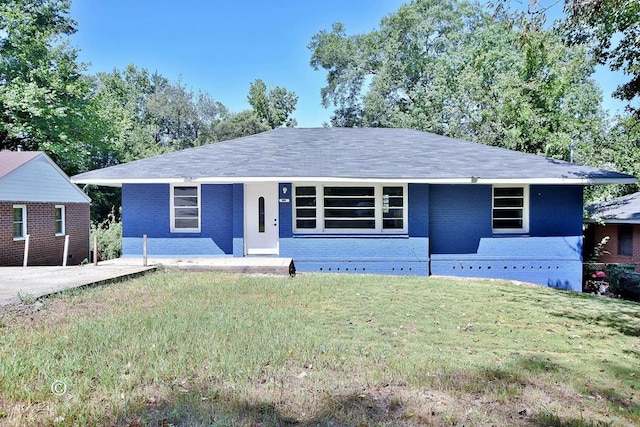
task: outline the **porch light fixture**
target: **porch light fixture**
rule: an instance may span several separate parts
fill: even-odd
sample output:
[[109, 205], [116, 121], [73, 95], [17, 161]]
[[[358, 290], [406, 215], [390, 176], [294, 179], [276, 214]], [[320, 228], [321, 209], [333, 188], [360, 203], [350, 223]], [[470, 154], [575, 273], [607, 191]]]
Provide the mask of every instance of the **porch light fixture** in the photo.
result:
[[474, 176], [471, 177], [471, 182], [473, 183], [477, 183], [479, 178], [480, 177]]

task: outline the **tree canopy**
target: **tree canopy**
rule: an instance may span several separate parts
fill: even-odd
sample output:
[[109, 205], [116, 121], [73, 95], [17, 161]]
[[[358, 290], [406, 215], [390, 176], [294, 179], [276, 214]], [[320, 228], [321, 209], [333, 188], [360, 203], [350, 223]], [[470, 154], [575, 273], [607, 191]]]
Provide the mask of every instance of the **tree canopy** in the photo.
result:
[[582, 46], [568, 47], [555, 32], [540, 30], [523, 38], [505, 14], [494, 16], [477, 4], [459, 0], [414, 0], [382, 20], [378, 29], [366, 34], [348, 35], [342, 24], [334, 24], [331, 31], [322, 31], [314, 35], [309, 46], [312, 52], [311, 66], [327, 70], [327, 83], [321, 93], [324, 106], [336, 106], [331, 124], [343, 126], [408, 127], [568, 160], [571, 137], [576, 133], [597, 140], [604, 120], [600, 90], [591, 77], [593, 65]]
[[69, 46], [68, 36], [75, 32], [76, 24], [69, 16], [70, 2], [61, 0], [15, 0], [0, 3], [0, 148], [13, 149], [20, 145], [29, 150], [45, 150], [68, 172], [72, 173], [96, 166], [86, 161], [102, 149], [108, 124], [103, 120], [93, 99], [89, 95], [89, 84], [83, 76], [84, 66], [77, 62], [77, 52]]

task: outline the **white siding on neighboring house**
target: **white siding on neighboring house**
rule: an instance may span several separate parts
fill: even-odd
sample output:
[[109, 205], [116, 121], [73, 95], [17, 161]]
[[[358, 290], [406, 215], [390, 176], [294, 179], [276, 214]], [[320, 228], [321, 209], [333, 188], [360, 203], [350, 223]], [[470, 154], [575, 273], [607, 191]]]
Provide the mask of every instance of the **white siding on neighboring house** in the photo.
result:
[[0, 179], [0, 201], [41, 202], [76, 203], [86, 203], [90, 200], [75, 184], [71, 183], [66, 175], [47, 157], [43, 153]]

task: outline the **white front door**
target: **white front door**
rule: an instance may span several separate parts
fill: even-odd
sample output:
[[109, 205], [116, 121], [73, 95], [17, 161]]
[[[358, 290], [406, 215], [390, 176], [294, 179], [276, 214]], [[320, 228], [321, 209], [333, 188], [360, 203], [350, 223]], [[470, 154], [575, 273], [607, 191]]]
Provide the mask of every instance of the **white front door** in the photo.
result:
[[278, 255], [279, 234], [278, 219], [278, 187], [277, 183], [253, 183], [249, 184], [245, 184], [245, 232], [246, 255], [254, 254], [273, 255]]

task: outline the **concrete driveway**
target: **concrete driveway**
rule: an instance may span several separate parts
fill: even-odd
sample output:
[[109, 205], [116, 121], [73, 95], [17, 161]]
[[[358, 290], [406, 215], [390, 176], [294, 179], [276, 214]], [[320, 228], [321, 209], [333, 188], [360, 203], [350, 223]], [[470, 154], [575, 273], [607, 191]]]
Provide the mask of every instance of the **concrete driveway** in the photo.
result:
[[112, 265], [86, 265], [82, 266], [54, 267], [0, 267], [0, 306], [20, 302], [20, 297], [32, 299], [70, 289], [133, 276], [155, 269], [155, 267]]

